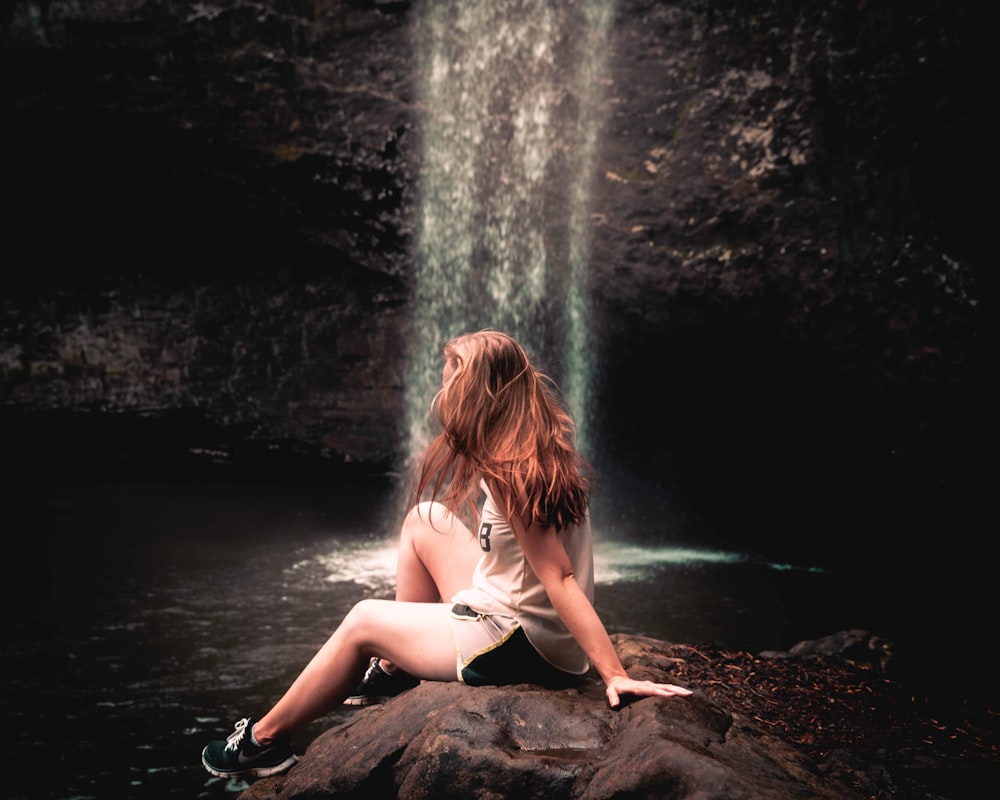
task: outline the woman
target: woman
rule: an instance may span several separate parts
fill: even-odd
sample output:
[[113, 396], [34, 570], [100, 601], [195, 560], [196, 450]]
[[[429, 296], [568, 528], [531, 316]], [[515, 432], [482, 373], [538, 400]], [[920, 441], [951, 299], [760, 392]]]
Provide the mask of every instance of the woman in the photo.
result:
[[[298, 729], [332, 710], [338, 704], [364, 705], [391, 697], [425, 680], [461, 681], [474, 686], [530, 682], [548, 685], [583, 675], [592, 664], [604, 681], [609, 705], [616, 709], [624, 696], [686, 696], [692, 692], [677, 685], [634, 680], [627, 675], [593, 606], [593, 569], [587, 468], [574, 447], [574, 426], [552, 382], [533, 367], [521, 346], [506, 334], [487, 330], [458, 337], [445, 345], [442, 385], [431, 406], [442, 428], [422, 457], [414, 494], [419, 501], [406, 515], [401, 530], [395, 601], [366, 599], [356, 604], [279, 701], [263, 717], [241, 719], [228, 739], [210, 742], [203, 751], [203, 765], [214, 775], [263, 777], [285, 771], [297, 762], [288, 739]], [[477, 519], [475, 534], [462, 518]]]

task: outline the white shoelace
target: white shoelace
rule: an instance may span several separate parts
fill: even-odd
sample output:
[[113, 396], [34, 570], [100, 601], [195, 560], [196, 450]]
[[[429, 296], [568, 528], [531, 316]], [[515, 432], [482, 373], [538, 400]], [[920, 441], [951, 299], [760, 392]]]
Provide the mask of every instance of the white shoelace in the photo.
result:
[[371, 682], [378, 673], [387, 674], [383, 668], [381, 668], [378, 658], [373, 658], [370, 663], [368, 668], [363, 676], [362, 683], [366, 684]]
[[234, 732], [227, 737], [227, 741], [226, 750], [238, 750], [240, 744], [246, 732], [247, 726], [249, 722], [249, 718], [243, 718], [236, 723]]

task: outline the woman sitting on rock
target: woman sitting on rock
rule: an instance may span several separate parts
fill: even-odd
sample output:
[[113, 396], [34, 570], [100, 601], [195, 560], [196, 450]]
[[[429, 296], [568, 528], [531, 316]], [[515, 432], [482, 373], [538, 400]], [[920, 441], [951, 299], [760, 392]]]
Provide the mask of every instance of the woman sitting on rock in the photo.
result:
[[[228, 739], [209, 742], [202, 755], [205, 768], [214, 775], [263, 777], [283, 772], [296, 763], [289, 736], [340, 704], [359, 705], [381, 702], [425, 680], [460, 681], [473, 686], [524, 683], [557, 685], [585, 673], [592, 663], [604, 681], [610, 707], [618, 707], [623, 696], [685, 696], [691, 691], [675, 685], [629, 678], [593, 605], [593, 564], [587, 467], [574, 447], [574, 425], [553, 382], [534, 368], [521, 346], [507, 334], [483, 330], [454, 339], [445, 345], [442, 384], [431, 405], [442, 429], [423, 454], [413, 494], [418, 501], [402, 521], [395, 600], [366, 599], [356, 604], [282, 697], [264, 716], [242, 718]], [[462, 520], [476, 519], [475, 532]]]

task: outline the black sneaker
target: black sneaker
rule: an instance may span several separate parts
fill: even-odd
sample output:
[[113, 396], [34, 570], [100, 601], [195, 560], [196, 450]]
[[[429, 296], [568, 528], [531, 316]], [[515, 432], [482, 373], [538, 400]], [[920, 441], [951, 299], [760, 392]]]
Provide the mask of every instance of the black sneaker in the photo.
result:
[[399, 669], [390, 674], [382, 668], [378, 657], [373, 657], [361, 681], [356, 688], [353, 694], [344, 700], [344, 705], [357, 706], [364, 706], [382, 703], [395, 696], [421, 683], [419, 679]]
[[252, 731], [255, 720], [247, 717], [236, 722], [234, 732], [225, 740], [213, 740], [203, 749], [202, 758], [203, 764], [207, 771], [216, 776], [225, 778], [236, 777], [265, 777], [278, 774], [291, 768], [298, 760], [287, 741], [278, 740], [267, 746], [260, 745], [253, 738]]

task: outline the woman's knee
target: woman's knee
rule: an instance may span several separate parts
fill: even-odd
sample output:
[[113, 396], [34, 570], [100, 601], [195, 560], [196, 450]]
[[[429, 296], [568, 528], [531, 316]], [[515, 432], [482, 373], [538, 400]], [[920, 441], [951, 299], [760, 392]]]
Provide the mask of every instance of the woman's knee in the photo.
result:
[[438, 501], [422, 501], [411, 507], [404, 519], [404, 526], [423, 526], [447, 530], [453, 525], [454, 515], [444, 504]]
[[402, 526], [402, 538], [412, 541], [416, 541], [430, 534], [448, 534], [453, 532], [458, 521], [454, 514], [445, 506], [441, 503], [436, 501], [424, 501], [417, 504], [410, 509], [404, 518]]
[[436, 502], [423, 502], [408, 512], [403, 523], [397, 569], [397, 599], [424, 602], [430, 602], [449, 598], [459, 589], [471, 584], [474, 567], [481, 554], [474, 538], [463, 522], [443, 504]]
[[371, 598], [366, 598], [355, 603], [345, 616], [337, 630], [342, 634], [352, 639], [363, 639], [365, 633], [371, 629], [374, 623], [383, 617], [388, 611], [387, 601]]

